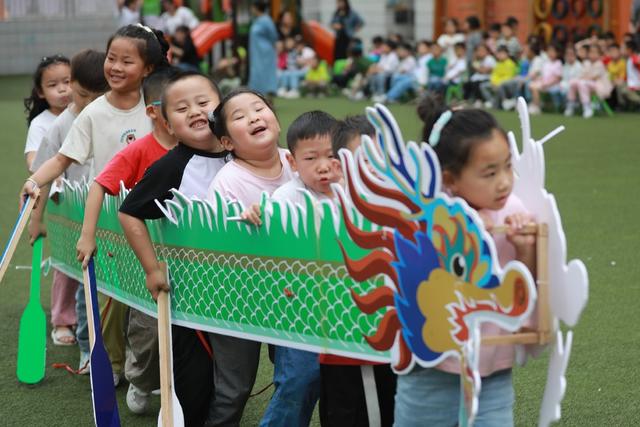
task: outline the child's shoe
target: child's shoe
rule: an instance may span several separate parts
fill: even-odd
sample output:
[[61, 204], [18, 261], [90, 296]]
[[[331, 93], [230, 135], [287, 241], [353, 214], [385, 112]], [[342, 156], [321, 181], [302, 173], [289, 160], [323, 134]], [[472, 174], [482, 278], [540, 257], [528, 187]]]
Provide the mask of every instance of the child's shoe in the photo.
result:
[[583, 118], [588, 119], [592, 117], [593, 117], [594, 113], [593, 109], [590, 103], [583, 105], [583, 115], [582, 113]]
[[90, 353], [88, 352], [81, 352], [80, 355], [79, 365], [78, 370], [78, 374], [83, 375], [88, 375], [90, 372]]
[[[515, 108], [517, 100], [512, 98], [510, 99], [504, 99], [502, 102], [502, 106], [503, 110], [508, 111], [512, 110]], [[530, 107], [529, 112], [531, 112], [531, 108]]]
[[142, 391], [135, 386], [131, 382], [127, 392], [126, 401], [127, 405], [130, 410], [135, 414], [143, 414], [148, 407], [149, 401], [149, 394]]
[[535, 104], [531, 104], [529, 107], [529, 113], [532, 115], [537, 115], [541, 114], [541, 109]]
[[565, 107], [564, 115], [568, 117], [573, 116], [575, 112], [575, 103], [573, 102], [567, 102], [566, 109]]

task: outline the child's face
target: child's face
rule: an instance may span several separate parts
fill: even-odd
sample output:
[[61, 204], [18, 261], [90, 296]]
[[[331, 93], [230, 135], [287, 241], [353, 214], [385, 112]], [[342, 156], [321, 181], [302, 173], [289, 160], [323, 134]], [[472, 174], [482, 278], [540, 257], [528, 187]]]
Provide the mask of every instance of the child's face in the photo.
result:
[[592, 62], [598, 61], [600, 58], [600, 53], [598, 49], [593, 47], [589, 49], [588, 54], [588, 59]]
[[496, 57], [498, 60], [499, 61], [505, 61], [508, 57], [508, 53], [503, 50], [500, 50], [496, 52]]
[[587, 57], [587, 48], [585, 47], [580, 47], [577, 51], [577, 56], [582, 59], [586, 59]]
[[54, 114], [58, 114], [63, 111], [72, 100], [72, 91], [70, 83], [70, 68], [68, 64], [60, 63], [54, 63], [46, 68], [42, 73], [41, 85], [39, 92], [40, 97], [46, 100], [51, 110]]
[[293, 170], [297, 172], [304, 184], [316, 192], [331, 196], [332, 192], [330, 186], [331, 183], [338, 182], [340, 178], [339, 169], [339, 162], [335, 159], [332, 150], [330, 135], [323, 135], [308, 139], [299, 140], [296, 145], [295, 152], [287, 157]]
[[295, 40], [292, 38], [286, 38], [284, 44], [286, 50], [292, 50], [295, 46]]
[[445, 24], [445, 28], [444, 29], [447, 34], [455, 34], [457, 30], [456, 26], [453, 21], [449, 20], [447, 20]]
[[472, 149], [468, 161], [457, 177], [447, 171], [444, 172], [443, 177], [446, 186], [454, 195], [463, 198], [475, 209], [483, 209], [498, 210], [504, 207], [512, 189], [514, 179], [511, 160], [511, 153], [506, 139], [501, 132], [495, 129], [488, 140], [478, 143]]
[[220, 151], [219, 143], [209, 128], [208, 113], [216, 108], [220, 101], [218, 95], [206, 78], [199, 76], [192, 76], [176, 82], [167, 89], [165, 96], [167, 120], [169, 133], [188, 146], [208, 151]]
[[464, 47], [458, 46], [454, 48], [454, 51], [457, 58], [461, 58], [465, 57], [465, 53], [466, 51]]
[[556, 60], [558, 57], [558, 53], [555, 48], [550, 46], [550, 47], [547, 48], [547, 56], [552, 60]]
[[277, 148], [280, 131], [280, 125], [273, 111], [261, 98], [251, 93], [243, 93], [230, 99], [224, 108], [223, 120], [225, 120], [228, 135], [222, 137], [221, 141], [226, 149], [233, 152], [238, 157], [245, 160], [256, 160], [268, 158], [273, 155], [273, 150]]
[[146, 66], [142, 57], [141, 57], [135, 40], [124, 37], [118, 37], [112, 41], [107, 54], [104, 65], [104, 73], [111, 90], [115, 92], [129, 92], [139, 90], [143, 79], [151, 70], [151, 66]]
[[620, 49], [616, 47], [610, 47], [608, 50], [608, 54], [611, 59], [615, 61], [619, 59], [621, 55], [620, 54]]
[[565, 53], [565, 61], [566, 63], [573, 64], [576, 60], [576, 54], [574, 50], [572, 49], [567, 49]]
[[442, 48], [440, 45], [436, 44], [434, 44], [432, 48], [432, 52], [434, 57], [439, 58], [442, 53]]
[[476, 49], [476, 58], [480, 59], [484, 59], [487, 55], [488, 53], [487, 48], [483, 45], [479, 45]]
[[501, 33], [504, 38], [511, 38], [513, 34], [512, 28], [508, 25], [507, 26], [506, 24], [501, 26]]
[[417, 51], [420, 56], [422, 56], [430, 53], [430, 49], [428, 45], [425, 43], [419, 43], [417, 47]]
[[76, 81], [71, 81], [72, 94], [73, 102], [78, 113], [82, 111], [85, 107], [102, 94], [98, 92], [93, 92], [88, 90], [83, 87]]

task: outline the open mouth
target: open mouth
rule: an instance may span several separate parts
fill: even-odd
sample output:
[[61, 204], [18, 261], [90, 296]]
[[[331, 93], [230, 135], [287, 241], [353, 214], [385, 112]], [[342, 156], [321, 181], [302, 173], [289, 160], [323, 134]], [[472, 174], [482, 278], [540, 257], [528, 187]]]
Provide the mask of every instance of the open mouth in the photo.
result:
[[454, 337], [461, 342], [468, 340], [469, 332], [468, 327], [465, 321], [466, 316], [475, 312], [492, 312], [500, 314], [509, 314], [511, 308], [504, 309], [495, 301], [488, 300], [478, 301], [469, 301], [463, 297], [462, 293], [456, 292], [458, 302], [449, 304], [447, 308], [451, 313], [450, 321], [455, 328]]
[[264, 126], [260, 126], [251, 131], [250, 135], [254, 136], [263, 132], [266, 131], [267, 128]]
[[196, 120], [189, 125], [190, 128], [195, 129], [202, 129], [200, 128], [208, 127], [208, 123], [207, 120], [203, 119], [199, 119], [197, 120]]

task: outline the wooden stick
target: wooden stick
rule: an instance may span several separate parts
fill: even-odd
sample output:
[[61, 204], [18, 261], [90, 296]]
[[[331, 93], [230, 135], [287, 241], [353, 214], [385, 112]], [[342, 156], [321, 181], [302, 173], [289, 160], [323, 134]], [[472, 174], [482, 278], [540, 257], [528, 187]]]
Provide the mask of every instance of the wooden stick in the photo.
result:
[[89, 338], [89, 347], [92, 348], [95, 342], [94, 328], [93, 307], [91, 303], [90, 277], [88, 268], [83, 268], [83, 285], [85, 298], [85, 302], [87, 315], [88, 330]]
[[8, 268], [11, 259], [17, 247], [20, 237], [29, 218], [31, 212], [35, 204], [38, 194], [35, 195], [37, 196], [28, 198], [19, 215], [7, 245], [0, 261], [0, 284]]
[[[169, 328], [171, 327], [169, 315], [169, 293], [165, 291], [160, 291], [157, 298], [158, 312], [158, 329], [160, 368], [161, 402], [162, 427], [173, 427], [172, 398], [172, 381], [171, 350], [169, 339]], [[166, 274], [167, 265], [163, 262], [160, 262], [161, 270]]]
[[507, 335], [502, 335], [483, 337], [481, 344], [484, 345], [494, 345], [517, 344], [534, 344], [539, 342], [539, 333], [535, 332], [521, 332]]
[[[510, 227], [509, 225], [499, 225], [501, 226], [496, 226], [492, 228], [489, 230], [490, 234], [503, 234], [507, 233]], [[536, 224], [528, 224], [524, 226], [523, 226], [521, 230], [522, 231], [526, 233], [531, 234], [536, 233], [540, 225]]]
[[545, 344], [549, 342], [551, 326], [551, 321], [549, 305], [548, 259], [548, 224], [540, 224], [538, 228], [537, 239], [537, 264], [536, 269], [537, 273], [538, 309], [538, 320], [539, 344]]

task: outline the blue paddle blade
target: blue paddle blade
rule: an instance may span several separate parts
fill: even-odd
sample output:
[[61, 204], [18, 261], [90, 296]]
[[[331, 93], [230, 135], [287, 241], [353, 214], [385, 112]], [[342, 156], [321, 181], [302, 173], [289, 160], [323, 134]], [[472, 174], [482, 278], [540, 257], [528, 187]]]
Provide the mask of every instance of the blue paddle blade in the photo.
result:
[[90, 362], [90, 368], [92, 395], [94, 410], [94, 419], [97, 427], [120, 427], [120, 422], [111, 364], [102, 339], [100, 319], [97, 298], [97, 289], [95, 273], [94, 261], [92, 257], [88, 265], [89, 285], [90, 290], [89, 295], [90, 300], [87, 304], [91, 306], [94, 332], [93, 330], [94, 342], [91, 349]]

